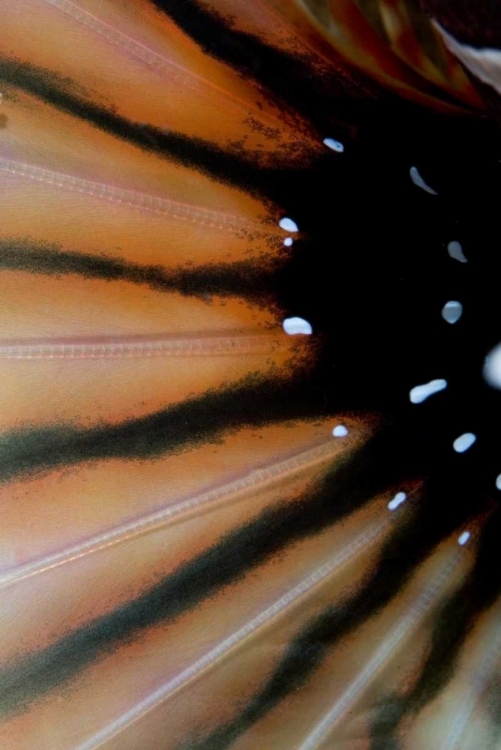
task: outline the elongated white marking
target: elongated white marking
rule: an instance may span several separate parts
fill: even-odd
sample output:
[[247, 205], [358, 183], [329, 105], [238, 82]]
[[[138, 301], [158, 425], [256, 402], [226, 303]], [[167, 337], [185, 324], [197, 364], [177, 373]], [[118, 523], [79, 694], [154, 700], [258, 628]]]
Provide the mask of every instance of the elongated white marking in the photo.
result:
[[487, 383], [494, 388], [501, 389], [501, 344], [499, 344], [493, 348], [486, 358], [483, 369], [483, 374]]
[[469, 540], [471, 536], [471, 535], [469, 531], [465, 531], [459, 536], [458, 541], [459, 546], [464, 546]]
[[431, 195], [438, 195], [438, 193], [426, 183], [415, 166], [410, 168], [410, 176], [412, 181], [415, 185]]
[[462, 263], [467, 263], [468, 261], [463, 251], [462, 246], [458, 241], [450, 241], [447, 247], [449, 256], [453, 259], [458, 261]]
[[419, 404], [425, 401], [430, 396], [443, 390], [447, 387], [447, 381], [443, 379], [436, 379], [425, 384], [414, 387], [410, 392], [410, 399], [412, 403]]
[[332, 150], [338, 153], [343, 153], [344, 151], [344, 146], [340, 141], [330, 138], [325, 138], [323, 141], [324, 145], [325, 145]]
[[434, 24], [444, 39], [447, 46], [458, 59], [481, 81], [491, 86], [501, 95], [501, 51], [493, 48], [475, 48], [459, 42], [451, 35], [438, 23], [434, 21]]
[[476, 435], [472, 433], [465, 433], [460, 436], [454, 441], [453, 446], [454, 450], [458, 453], [463, 453], [469, 449], [476, 441]]
[[305, 320], [299, 317], [292, 317], [284, 320], [283, 323], [283, 328], [285, 332], [289, 335], [296, 335], [300, 334], [307, 335], [312, 335], [312, 326]]
[[444, 741], [440, 746], [440, 750], [455, 750], [461, 744], [476, 706], [487, 686], [491, 675], [495, 671], [501, 655], [501, 634], [500, 621], [494, 633], [493, 641], [486, 642], [485, 657], [475, 666], [474, 675], [468, 680], [467, 685], [459, 699], [455, 701], [456, 706], [455, 717], [446, 736]]
[[257, 119], [281, 126], [279, 118], [268, 112], [264, 113], [260, 108], [253, 103], [242, 99], [216, 85], [209, 77], [203, 78], [169, 59], [155, 52], [126, 34], [120, 31], [96, 16], [67, 0], [44, 0], [50, 5], [57, 8], [64, 13], [103, 38], [108, 42], [124, 49], [128, 55], [147, 66], [152, 71], [159, 75], [166, 75], [171, 81], [175, 81], [181, 90], [189, 90], [199, 98], [204, 90], [196, 84], [199, 80], [207, 89], [211, 89], [224, 98], [229, 106], [236, 107], [240, 112], [247, 113], [252, 110]]
[[499, 474], [496, 479], [496, 488], [499, 490], [501, 490], [501, 474]]
[[318, 464], [331, 460], [338, 453], [332, 442], [328, 441], [274, 463], [262, 466], [244, 474], [236, 480], [192, 497], [172, 504], [123, 524], [71, 546], [59, 552], [13, 568], [0, 576], [0, 588], [9, 586], [27, 578], [46, 572], [55, 568], [136, 538], [156, 531], [174, 523], [180, 523], [202, 511], [211, 511], [231, 502], [237, 502], [245, 498], [248, 492], [283, 481], [287, 476], [313, 467]]
[[217, 665], [259, 630], [281, 615], [316, 588], [343, 565], [353, 558], [379, 536], [388, 525], [388, 521], [383, 521], [376, 525], [372, 525], [343, 548], [338, 553], [295, 586], [249, 622], [222, 641], [194, 663], [159, 688], [92, 737], [80, 744], [74, 750], [95, 750], [116, 736], [206, 672]]
[[287, 237], [286, 239], [285, 237], [283, 244], [287, 247], [291, 247], [293, 244], [293, 238], [291, 237]]
[[292, 219], [288, 217], [283, 217], [279, 222], [279, 226], [286, 231], [294, 233], [298, 232], [298, 227], [296, 223]]
[[335, 426], [332, 432], [333, 436], [336, 437], [344, 437], [348, 435], [348, 430], [346, 426], [341, 424]]
[[390, 511], [394, 511], [396, 509], [402, 504], [404, 503], [407, 498], [407, 494], [404, 492], [398, 492], [390, 502], [389, 502], [387, 507]]
[[442, 316], [444, 320], [450, 324], [454, 324], [461, 318], [463, 311], [463, 307], [460, 301], [448, 301], [445, 305], [442, 310]]
[[[95, 198], [129, 206], [138, 210], [167, 215], [177, 219], [193, 222], [207, 227], [220, 229], [234, 233], [238, 232], [247, 227], [262, 230], [261, 224], [246, 218], [150, 195], [144, 193], [128, 190], [59, 173], [32, 165], [13, 161], [1, 158], [0, 163], [0, 171], [6, 172], [22, 178], [26, 178], [62, 189], [87, 195]], [[275, 237], [270, 231], [262, 233]]]
[[0, 359], [109, 359], [172, 356], [176, 357], [241, 355], [271, 352], [290, 346], [289, 340], [283, 335], [283, 331], [280, 329], [274, 333], [267, 332], [236, 336], [222, 335], [188, 337], [190, 336], [160, 336], [146, 339], [141, 337], [127, 337], [84, 339], [62, 339], [23, 341], [0, 341]]
[[410, 633], [420, 620], [432, 607], [443, 585], [447, 581], [459, 558], [455, 555], [452, 559], [428, 586], [424, 588], [414, 604], [407, 611], [396, 626], [387, 636], [382, 645], [374, 654], [366, 666], [353, 681], [329, 711], [320, 721], [313, 730], [298, 747], [298, 750], [317, 750], [324, 742], [334, 727], [338, 720], [342, 717], [376, 673], [393, 652]]

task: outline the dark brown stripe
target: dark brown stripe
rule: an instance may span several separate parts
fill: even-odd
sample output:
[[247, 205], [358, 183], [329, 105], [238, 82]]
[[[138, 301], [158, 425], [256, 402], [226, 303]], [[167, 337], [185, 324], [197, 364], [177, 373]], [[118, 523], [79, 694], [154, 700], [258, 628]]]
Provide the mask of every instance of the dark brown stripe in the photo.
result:
[[113, 111], [93, 103], [82, 96], [78, 87], [51, 72], [28, 63], [5, 57], [0, 57], [0, 81], [15, 86], [60, 109], [144, 150], [204, 173], [218, 181], [242, 188], [249, 192], [266, 194], [274, 170], [262, 170], [255, 163], [255, 156], [244, 151], [230, 153], [203, 139], [192, 138], [175, 131], [164, 131], [147, 124], [137, 123], [120, 116]]
[[144, 285], [161, 292], [178, 292], [184, 295], [206, 298], [211, 295], [232, 296], [242, 296], [263, 304], [271, 298], [273, 286], [273, 263], [245, 261], [229, 263], [197, 265], [193, 268], [175, 268], [170, 270], [157, 266], [146, 266], [108, 257], [65, 251], [55, 245], [35, 242], [28, 238], [0, 240], [0, 270], [12, 270], [52, 276], [74, 274], [91, 279], [102, 279], [108, 281], [125, 281], [133, 284]]

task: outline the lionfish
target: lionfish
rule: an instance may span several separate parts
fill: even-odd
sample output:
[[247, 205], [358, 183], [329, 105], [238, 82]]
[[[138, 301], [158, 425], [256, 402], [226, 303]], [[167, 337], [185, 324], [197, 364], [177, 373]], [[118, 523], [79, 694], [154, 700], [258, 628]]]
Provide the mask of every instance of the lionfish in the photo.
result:
[[496, 442], [500, 413], [500, 295], [495, 253], [500, 197], [501, 10], [491, 2], [390, 0], [6, 0], [1, 3], [0, 221], [1, 341], [0, 747], [4, 750], [481, 750], [501, 747], [501, 458]]

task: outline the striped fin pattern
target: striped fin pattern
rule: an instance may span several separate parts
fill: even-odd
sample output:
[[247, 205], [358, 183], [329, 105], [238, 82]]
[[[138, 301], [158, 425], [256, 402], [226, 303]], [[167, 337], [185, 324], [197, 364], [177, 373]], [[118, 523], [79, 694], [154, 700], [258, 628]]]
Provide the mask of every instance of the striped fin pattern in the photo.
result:
[[[376, 398], [380, 363], [328, 358], [360, 329], [354, 312], [335, 303], [350, 284], [332, 223], [344, 220], [334, 201], [320, 241], [289, 207], [313, 204], [326, 188], [320, 178], [333, 173], [332, 197], [344, 190], [342, 152], [355, 146], [372, 107], [396, 105], [383, 88], [448, 116], [485, 111], [480, 98], [426, 19], [406, 0], [312, 2], [276, 0], [0, 0], [3, 24], [0, 45], [0, 508], [0, 747], [4, 750], [408, 750], [499, 748], [500, 573], [497, 561], [501, 516], [497, 503], [457, 470], [456, 456], [441, 453], [441, 425], [423, 446], [424, 418], [402, 404], [408, 373], [389, 382], [390, 397]], [[301, 316], [301, 290], [316, 302], [310, 283], [320, 253], [333, 253], [331, 320], [324, 330]], [[363, 306], [363, 327], [381, 328], [373, 297]], [[375, 250], [348, 246], [353, 265]], [[346, 190], [365, 196], [365, 187], [347, 180]], [[440, 191], [418, 197], [419, 213]]]

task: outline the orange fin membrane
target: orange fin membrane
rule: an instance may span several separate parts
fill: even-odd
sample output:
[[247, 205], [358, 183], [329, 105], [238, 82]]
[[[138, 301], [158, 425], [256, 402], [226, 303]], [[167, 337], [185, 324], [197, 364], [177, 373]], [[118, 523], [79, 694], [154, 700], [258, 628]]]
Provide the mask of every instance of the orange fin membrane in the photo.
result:
[[[323, 346], [322, 335], [283, 304], [280, 287], [304, 235], [270, 186], [307, 171], [333, 147], [343, 153], [335, 132], [324, 132], [293, 106], [294, 90], [277, 95], [272, 61], [299, 62], [308, 73], [306, 87], [326, 98], [335, 90], [357, 101], [379, 97], [381, 84], [446, 111], [473, 110], [478, 102], [457, 68], [444, 77], [416, 45], [403, 45], [398, 23], [407, 28], [403, 2], [379, 3], [389, 47], [354, 2], [188, 1], [182, 26], [177, 2], [163, 13], [160, 2], [95, 0], [2, 0], [0, 171], [0, 497], [0, 747], [4, 750], [257, 750], [360, 750], [379, 737], [398, 739], [405, 750], [429, 750], [430, 741], [449, 750], [477, 749], [490, 732], [482, 700], [494, 683], [500, 655], [498, 605], [486, 606], [475, 622], [450, 616], [457, 599], [478, 577], [477, 546], [493, 522], [489, 513], [470, 515], [466, 526], [459, 510], [437, 524], [423, 475], [398, 463], [399, 431], [376, 411], [326, 407], [314, 374]], [[190, 8], [223, 25], [236, 41], [264, 51], [254, 59], [254, 75], [220, 57], [188, 32]], [[432, 657], [447, 651], [436, 627], [444, 622], [455, 629], [455, 673], [424, 701]], [[329, 108], [323, 122], [349, 132], [352, 125]], [[470, 679], [471, 660], [479, 666], [475, 682]]]

